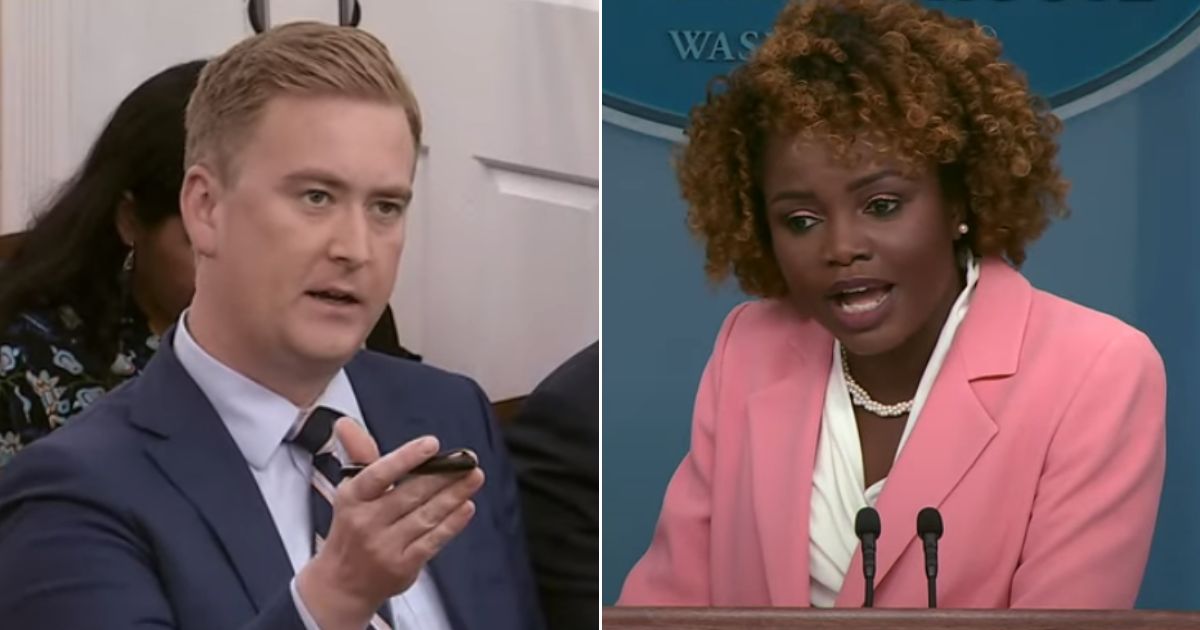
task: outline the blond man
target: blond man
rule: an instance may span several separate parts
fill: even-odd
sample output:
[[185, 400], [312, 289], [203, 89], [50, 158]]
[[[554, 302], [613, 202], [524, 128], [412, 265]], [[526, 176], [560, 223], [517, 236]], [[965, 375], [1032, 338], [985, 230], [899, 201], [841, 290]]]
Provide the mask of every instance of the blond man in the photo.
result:
[[[303, 23], [283, 26], [238, 44], [206, 66], [187, 111], [188, 138], [180, 206], [196, 258], [196, 296], [141, 377], [102, 400], [71, 425], [21, 453], [0, 478], [0, 617], [5, 628], [149, 628], [341, 630], [354, 628], [521, 629], [540, 627], [511, 474], [486, 398], [470, 379], [360, 350], [395, 284], [421, 131], [421, 114], [415, 97], [378, 39], [355, 29]], [[430, 474], [415, 469], [443, 449], [470, 449], [467, 470]]]

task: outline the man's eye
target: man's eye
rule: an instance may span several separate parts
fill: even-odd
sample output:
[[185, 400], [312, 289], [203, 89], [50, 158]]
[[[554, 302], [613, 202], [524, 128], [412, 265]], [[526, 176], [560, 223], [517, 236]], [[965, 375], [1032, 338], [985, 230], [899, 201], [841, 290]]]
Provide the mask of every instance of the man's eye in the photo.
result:
[[322, 190], [309, 190], [304, 192], [303, 196], [305, 201], [311, 205], [320, 207], [328, 204], [331, 200], [331, 196], [326, 192]]

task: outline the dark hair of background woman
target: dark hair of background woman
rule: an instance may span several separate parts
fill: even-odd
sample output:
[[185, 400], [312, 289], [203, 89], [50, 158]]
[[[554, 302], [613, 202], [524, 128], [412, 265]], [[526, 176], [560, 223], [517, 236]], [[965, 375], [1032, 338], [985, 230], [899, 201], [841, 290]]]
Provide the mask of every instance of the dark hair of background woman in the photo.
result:
[[185, 142], [184, 112], [205, 61], [199, 60], [173, 66], [142, 83], [121, 102], [77, 172], [63, 185], [46, 208], [37, 214], [14, 256], [0, 267], [0, 329], [7, 327], [15, 317], [30, 309], [71, 305], [85, 324], [80, 331], [85, 349], [106, 360], [117, 353], [117, 327], [131, 297], [122, 280], [122, 266], [128, 251], [116, 228], [117, 207], [127, 194], [132, 197], [135, 218], [145, 227], [152, 229], [180, 213], [178, 202]]

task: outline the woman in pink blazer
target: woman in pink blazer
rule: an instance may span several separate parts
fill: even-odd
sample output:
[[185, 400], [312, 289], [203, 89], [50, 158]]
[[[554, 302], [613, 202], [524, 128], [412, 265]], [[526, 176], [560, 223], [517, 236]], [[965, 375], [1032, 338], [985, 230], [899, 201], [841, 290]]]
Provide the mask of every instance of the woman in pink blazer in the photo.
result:
[[745, 291], [763, 298], [734, 308], [719, 333], [696, 398], [691, 449], [670, 482], [652, 545], [627, 578], [619, 605], [860, 607], [864, 601], [863, 557], [853, 526], [860, 509], [874, 506], [883, 522], [877, 553], [875, 606], [925, 607], [925, 561], [915, 522], [922, 507], [937, 507], [943, 519], [937, 596], [941, 607], [1125, 608], [1133, 605], [1147, 560], [1164, 472], [1165, 378], [1162, 361], [1145, 335], [1116, 319], [1035, 289], [1015, 269], [1053, 216], [1063, 214], [1067, 187], [1055, 163], [1058, 122], [1014, 68], [999, 60], [1000, 45], [978, 25], [895, 0], [813, 0], [788, 6], [762, 47], [695, 111], [678, 169], [692, 229], [705, 241], [710, 276], [718, 280], [732, 271]]

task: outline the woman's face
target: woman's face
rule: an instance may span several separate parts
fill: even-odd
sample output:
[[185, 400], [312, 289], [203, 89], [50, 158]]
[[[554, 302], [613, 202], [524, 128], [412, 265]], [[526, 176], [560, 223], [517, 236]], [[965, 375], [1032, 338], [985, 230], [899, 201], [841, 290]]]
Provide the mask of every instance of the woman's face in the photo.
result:
[[893, 351], [922, 331], [935, 337], [960, 288], [961, 276], [955, 260], [954, 241], [958, 236], [956, 217], [945, 204], [935, 168], [907, 178], [897, 164], [881, 159], [863, 159], [848, 168], [834, 162], [827, 147], [782, 134], [771, 138], [765, 149], [762, 185], [766, 218], [773, 248], [792, 301], [801, 312], [812, 316], [856, 355], [875, 355]]
[[159, 325], [173, 323], [190, 303], [194, 289], [194, 261], [192, 249], [181, 220], [178, 216], [167, 219], [153, 228], [136, 228], [135, 247], [134, 287], [141, 306], [151, 323]]

